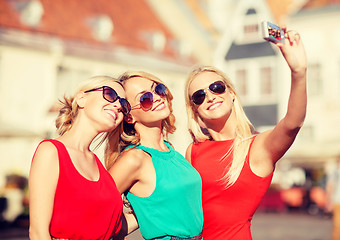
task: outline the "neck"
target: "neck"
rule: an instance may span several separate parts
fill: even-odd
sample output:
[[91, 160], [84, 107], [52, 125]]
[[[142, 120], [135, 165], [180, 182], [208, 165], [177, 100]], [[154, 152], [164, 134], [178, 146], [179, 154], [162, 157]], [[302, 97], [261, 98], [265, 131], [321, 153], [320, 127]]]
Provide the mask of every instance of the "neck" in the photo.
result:
[[136, 131], [140, 134], [140, 144], [147, 147], [153, 148], [159, 150], [164, 151], [168, 150], [168, 149], [164, 143], [164, 137], [160, 126], [154, 127], [150, 127], [140, 124], [136, 124], [135, 127]]
[[77, 119], [76, 119], [73, 124], [71, 129], [66, 133], [57, 139], [62, 141], [67, 146], [82, 152], [86, 152], [90, 151], [90, 146], [93, 141], [95, 138], [99, 133], [94, 130], [93, 128], [89, 128], [88, 126], [84, 126], [84, 124]]
[[236, 136], [236, 118], [234, 114], [232, 114], [226, 119], [218, 119], [210, 120], [205, 122], [207, 129], [212, 138], [216, 141], [220, 141], [234, 139]]

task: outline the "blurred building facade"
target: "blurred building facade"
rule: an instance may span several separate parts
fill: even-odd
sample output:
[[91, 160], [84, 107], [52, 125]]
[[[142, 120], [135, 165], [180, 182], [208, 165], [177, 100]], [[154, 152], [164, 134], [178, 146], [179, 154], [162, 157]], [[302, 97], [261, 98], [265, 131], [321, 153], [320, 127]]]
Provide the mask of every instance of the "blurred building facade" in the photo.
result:
[[308, 110], [306, 122], [294, 144], [279, 164], [308, 168], [323, 168], [325, 163], [332, 162], [340, 152], [340, 129], [336, 126], [340, 119], [340, 35], [336, 30], [340, 15], [340, 0], [238, 0], [162, 0], [161, 4], [156, 0], [93, 1], [89, 0], [56, 1], [40, 0], [0, 0], [0, 148], [2, 155], [0, 163], [0, 187], [3, 175], [15, 172], [28, 176], [30, 162], [38, 142], [45, 138], [55, 137], [54, 121], [58, 108], [58, 98], [71, 93], [78, 82], [94, 75], [108, 75], [116, 77], [127, 70], [141, 70], [150, 72], [164, 80], [174, 95], [173, 103], [177, 130], [170, 140], [182, 154], [191, 140], [187, 132], [184, 99], [184, 84], [187, 74], [194, 64], [212, 64], [226, 72], [237, 88], [249, 117], [259, 131], [271, 128], [285, 114], [290, 84], [289, 70], [278, 49], [262, 39], [260, 24], [263, 19], [284, 25], [301, 32], [308, 56]]
[[[340, 154], [340, 130], [337, 126], [340, 121], [340, 46], [339, 35], [335, 30], [340, 17], [340, 1], [305, 1], [277, 1], [273, 0], [247, 1], [230, 1], [226, 2], [215, 0], [221, 9], [225, 6], [225, 19], [229, 19], [222, 27], [222, 34], [214, 55], [214, 64], [225, 71], [235, 85], [238, 90], [246, 112], [251, 121], [259, 131], [263, 131], [276, 125], [286, 112], [290, 85], [290, 72], [278, 49], [273, 45], [263, 41], [260, 24], [264, 20], [284, 25], [301, 33], [307, 54], [308, 62], [308, 105], [306, 121], [292, 147], [278, 164], [277, 172], [285, 173], [287, 169], [302, 168], [307, 172], [311, 170], [320, 170], [327, 174], [327, 169], [332, 168], [336, 159]], [[304, 182], [306, 177], [302, 173], [295, 177], [284, 174], [276, 174], [279, 179], [274, 179], [274, 181], [286, 182], [290, 186]]]
[[[195, 63], [211, 63], [212, 42], [210, 30], [201, 23], [210, 23], [198, 3], [186, 1], [180, 4], [170, 1], [165, 1], [161, 5], [151, 0], [115, 0], [111, 1], [73, 0], [50, 1], [46, 0], [0, 0], [0, 150], [2, 154], [0, 166], [0, 187], [4, 184], [4, 176], [13, 172], [28, 176], [32, 156], [37, 145], [44, 138], [55, 137], [54, 121], [59, 108], [58, 99], [73, 92], [78, 82], [95, 75], [108, 75], [116, 77], [128, 70], [141, 70], [150, 72], [162, 79], [168, 85], [174, 96], [173, 100], [177, 131], [170, 139], [182, 154], [190, 140], [186, 128], [186, 114], [184, 104], [184, 80], [189, 70]], [[200, 10], [200, 14], [196, 14], [193, 8]], [[166, 15], [169, 9], [173, 15]], [[182, 25], [186, 28], [176, 28]]]

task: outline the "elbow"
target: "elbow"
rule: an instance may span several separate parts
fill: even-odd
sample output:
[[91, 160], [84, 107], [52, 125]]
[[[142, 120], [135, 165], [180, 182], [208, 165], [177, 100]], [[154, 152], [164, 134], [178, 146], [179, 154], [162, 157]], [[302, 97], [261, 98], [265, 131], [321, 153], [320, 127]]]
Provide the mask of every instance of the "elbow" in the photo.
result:
[[285, 128], [289, 131], [295, 132], [300, 130], [302, 127], [305, 121], [306, 115], [306, 113], [305, 113], [298, 116], [292, 117], [291, 115], [290, 117], [286, 116], [283, 120], [283, 121]]
[[292, 137], [297, 135], [298, 133], [302, 127], [304, 123], [304, 118], [297, 121], [284, 121], [284, 125], [286, 130], [287, 135]]

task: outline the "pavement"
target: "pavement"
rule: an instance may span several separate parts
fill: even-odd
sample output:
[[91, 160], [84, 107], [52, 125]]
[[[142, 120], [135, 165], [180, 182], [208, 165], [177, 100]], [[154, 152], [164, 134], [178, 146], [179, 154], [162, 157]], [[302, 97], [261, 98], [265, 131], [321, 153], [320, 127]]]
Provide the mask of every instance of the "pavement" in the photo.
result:
[[[254, 240], [330, 240], [331, 238], [332, 222], [330, 217], [317, 215], [315, 216], [309, 215], [305, 213], [265, 213], [261, 212], [255, 214], [252, 223], [252, 234]], [[28, 240], [28, 227], [11, 227], [4, 227], [0, 228], [0, 240]], [[128, 236], [128, 240], [143, 240], [138, 230]]]
[[[269, 213], [259, 212], [254, 215], [251, 228], [253, 240], [319, 240], [331, 240], [332, 221], [329, 216], [324, 216], [318, 215], [314, 216], [303, 213]], [[126, 237], [130, 240], [144, 240], [141, 236], [139, 231], [136, 231]]]

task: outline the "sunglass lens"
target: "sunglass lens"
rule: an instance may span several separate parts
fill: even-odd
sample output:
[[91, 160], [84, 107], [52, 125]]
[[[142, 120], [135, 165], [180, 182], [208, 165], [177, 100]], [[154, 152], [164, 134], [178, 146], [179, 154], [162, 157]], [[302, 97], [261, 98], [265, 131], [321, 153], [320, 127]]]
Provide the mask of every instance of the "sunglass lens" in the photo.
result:
[[200, 90], [196, 91], [192, 96], [192, 99], [195, 104], [197, 105], [201, 105], [203, 102], [205, 98], [205, 94], [204, 90]]
[[167, 90], [164, 84], [159, 83], [155, 88], [155, 93], [160, 96], [162, 97], [166, 97], [167, 95]]
[[226, 88], [224, 83], [222, 81], [219, 81], [212, 83], [209, 87], [210, 90], [215, 93], [220, 94], [224, 93], [225, 92], [225, 88]]
[[108, 101], [112, 103], [116, 101], [118, 97], [117, 93], [112, 88], [108, 87], [104, 87], [103, 92], [103, 97]]
[[150, 110], [152, 108], [153, 102], [153, 94], [151, 92], [147, 92], [143, 94], [140, 98], [140, 102], [141, 106], [143, 109], [144, 110]]
[[131, 109], [131, 107], [129, 103], [126, 99], [122, 98], [120, 98], [119, 102], [120, 102], [123, 114], [125, 114], [125, 115], [129, 113]]

